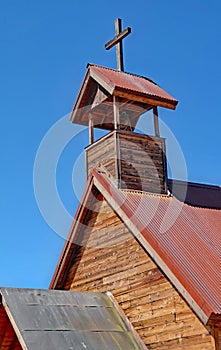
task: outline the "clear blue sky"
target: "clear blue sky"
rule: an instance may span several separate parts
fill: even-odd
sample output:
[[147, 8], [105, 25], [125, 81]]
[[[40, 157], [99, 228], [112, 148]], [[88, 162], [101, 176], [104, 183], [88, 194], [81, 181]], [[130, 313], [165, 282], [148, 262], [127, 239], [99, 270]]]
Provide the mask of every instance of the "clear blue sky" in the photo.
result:
[[[41, 215], [35, 199], [33, 185], [33, 168], [37, 150], [42, 139], [49, 129], [57, 121], [71, 110], [85, 72], [86, 64], [90, 62], [115, 68], [115, 50], [105, 52], [103, 44], [114, 36], [114, 20], [118, 17], [122, 18], [124, 27], [132, 26], [132, 34], [124, 41], [125, 67], [127, 71], [150, 77], [180, 101], [176, 112], [160, 110], [160, 116], [175, 135], [185, 156], [189, 181], [216, 184], [221, 184], [220, 140], [221, 124], [220, 110], [221, 80], [221, 3], [217, 0], [210, 1], [190, 0], [182, 1], [172, 0], [102, 1], [56, 0], [50, 1], [7, 0], [0, 3], [0, 35], [1, 53], [0, 57], [1, 169], [1, 230], [0, 285], [5, 286], [47, 288], [56, 265], [64, 240], [49, 227]], [[65, 149], [59, 160], [56, 176], [59, 194], [67, 210], [73, 215], [76, 209], [77, 201], [72, 185], [72, 171], [76, 159], [86, 145], [85, 134], [75, 142], [71, 142]], [[49, 206], [51, 199], [48, 195], [47, 200]]]

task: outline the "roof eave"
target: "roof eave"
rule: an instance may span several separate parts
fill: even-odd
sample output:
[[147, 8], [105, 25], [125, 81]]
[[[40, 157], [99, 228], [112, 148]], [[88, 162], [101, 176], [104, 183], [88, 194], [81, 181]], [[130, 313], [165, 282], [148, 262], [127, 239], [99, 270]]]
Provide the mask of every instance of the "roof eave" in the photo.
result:
[[[102, 79], [102, 77], [95, 73], [91, 68], [90, 64], [88, 64], [86, 73], [75, 102], [70, 115], [70, 120], [72, 123], [83, 124], [77, 120], [75, 120], [77, 115], [77, 113], [81, 107], [81, 103], [84, 96], [86, 90], [88, 86], [90, 79], [91, 78], [97, 82], [100, 85], [111, 95], [113, 94], [114, 89]], [[83, 109], [85, 107], [84, 105]]]
[[87, 87], [90, 76], [90, 72], [89, 67], [87, 70], [81, 86], [78, 94], [73, 107], [72, 110], [71, 115], [70, 113], [70, 118], [69, 118], [71, 122], [74, 122], [74, 119], [76, 114], [78, 110], [83, 96], [85, 92], [86, 88]]
[[163, 98], [158, 96], [145, 93], [142, 93], [126, 89], [121, 88], [117, 86], [116, 86], [113, 92], [113, 95], [120, 97], [129, 99], [133, 101], [141, 102], [153, 106], [157, 106], [175, 110], [178, 103], [178, 101], [176, 100]]

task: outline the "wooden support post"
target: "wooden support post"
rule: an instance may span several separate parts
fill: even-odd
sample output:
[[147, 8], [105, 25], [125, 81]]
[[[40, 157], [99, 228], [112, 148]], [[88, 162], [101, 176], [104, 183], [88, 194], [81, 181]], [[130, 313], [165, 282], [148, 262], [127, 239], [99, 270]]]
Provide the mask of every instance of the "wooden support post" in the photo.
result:
[[93, 120], [91, 114], [89, 117], [89, 143], [92, 144], [94, 143], [94, 125]]
[[158, 115], [158, 111], [157, 106], [154, 106], [153, 108], [154, 124], [155, 135], [156, 137], [160, 137], [159, 124]]
[[119, 101], [117, 96], [113, 96], [113, 105], [114, 121], [114, 128], [116, 131], [119, 127]]

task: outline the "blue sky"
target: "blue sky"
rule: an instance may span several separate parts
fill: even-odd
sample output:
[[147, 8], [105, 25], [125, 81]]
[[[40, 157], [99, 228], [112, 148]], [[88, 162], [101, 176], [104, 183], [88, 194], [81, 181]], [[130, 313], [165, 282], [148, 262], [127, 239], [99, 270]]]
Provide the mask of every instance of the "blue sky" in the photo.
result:
[[[118, 17], [123, 18], [123, 27], [132, 26], [132, 34], [124, 41], [125, 61], [125, 70], [151, 78], [180, 101], [176, 111], [160, 111], [160, 116], [169, 129], [175, 134], [186, 160], [189, 181], [215, 184], [220, 185], [221, 164], [220, 159], [220, 127], [221, 59], [221, 3], [217, 0], [209, 1], [189, 0], [185, 1], [163, 0], [111, 1], [47, 1], [7, 0], [0, 4], [0, 37], [1, 53], [0, 58], [1, 170], [1, 230], [0, 285], [5, 286], [47, 288], [59, 257], [64, 241], [45, 221], [40, 212], [34, 195], [33, 178], [33, 168], [38, 148], [42, 140], [50, 128], [65, 115], [70, 112], [84, 76], [87, 62], [94, 63], [115, 68], [115, 50], [105, 51], [104, 44], [114, 36], [114, 20]], [[77, 205], [76, 193], [81, 185], [82, 169], [79, 170], [79, 185], [75, 170], [74, 189], [72, 182], [72, 172], [78, 158], [87, 144], [87, 133], [83, 131], [66, 145], [59, 159], [56, 174], [58, 192], [70, 216], [74, 215]], [[53, 208], [53, 200], [45, 188], [47, 204]], [[60, 224], [65, 231], [70, 221], [64, 222], [61, 215]], [[50, 165], [50, 150], [53, 154], [53, 145], [49, 149], [48, 164]], [[74, 126], [70, 124], [70, 133], [76, 133]]]

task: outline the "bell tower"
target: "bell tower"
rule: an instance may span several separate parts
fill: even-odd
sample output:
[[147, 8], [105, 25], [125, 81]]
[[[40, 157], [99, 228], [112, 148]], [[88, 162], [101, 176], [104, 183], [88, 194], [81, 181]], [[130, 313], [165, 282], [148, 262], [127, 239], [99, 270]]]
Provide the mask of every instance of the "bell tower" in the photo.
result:
[[[162, 107], [171, 109], [175, 109], [178, 102], [164, 90], [151, 80], [142, 76], [123, 72], [123, 59], [122, 40], [131, 32], [131, 28], [121, 29], [121, 19], [115, 20], [116, 36], [105, 45], [106, 50], [116, 45], [117, 49], [117, 54], [118, 70], [108, 68], [96, 65], [88, 64], [87, 71], [72, 111], [70, 119], [74, 123], [89, 126], [89, 137], [90, 145], [85, 149], [86, 157], [86, 167], [87, 177], [95, 166], [99, 166], [112, 177], [115, 183], [119, 188], [124, 189], [144, 191], [161, 194], [167, 193], [167, 172], [165, 148], [165, 139], [160, 137], [158, 118], [158, 107]], [[153, 114], [155, 135], [151, 136], [135, 132], [136, 126], [141, 115], [152, 109]], [[110, 131], [106, 135], [95, 141], [94, 138], [94, 128], [98, 128]]]

